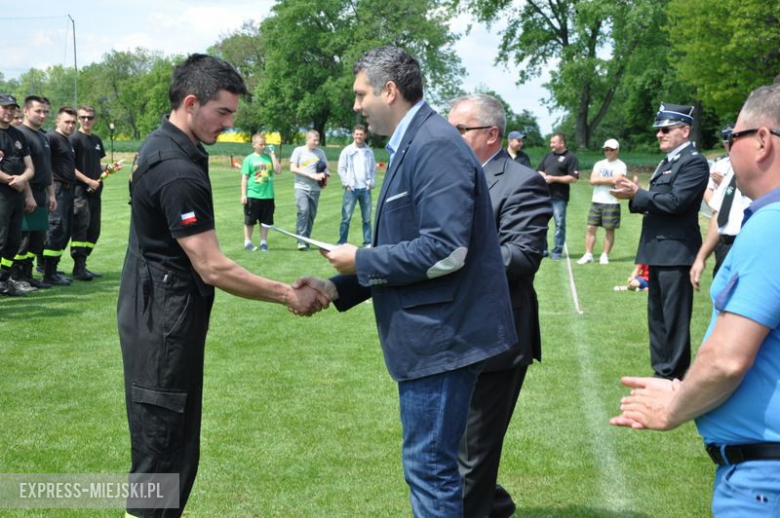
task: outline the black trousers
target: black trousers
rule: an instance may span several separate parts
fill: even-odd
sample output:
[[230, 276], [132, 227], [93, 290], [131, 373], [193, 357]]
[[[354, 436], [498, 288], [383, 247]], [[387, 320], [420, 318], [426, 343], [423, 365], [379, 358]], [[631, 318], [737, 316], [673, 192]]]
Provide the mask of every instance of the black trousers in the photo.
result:
[[213, 296], [204, 296], [199, 293], [189, 272], [185, 274], [168, 270], [156, 263], [146, 262], [137, 252], [128, 252], [122, 274], [117, 314], [124, 369], [126, 405], [131, 441], [131, 473], [179, 473], [179, 509], [127, 509], [134, 516], [176, 517], [181, 515], [194, 483], [198, 471], [202, 402], [204, 349]]
[[73, 185], [55, 182], [55, 196], [57, 203], [57, 209], [53, 212], [49, 212], [49, 228], [46, 238], [43, 255], [47, 258], [55, 257], [60, 258], [68, 243], [71, 237], [73, 215], [74, 187]]
[[74, 204], [73, 227], [71, 241], [71, 248], [70, 252], [72, 257], [85, 257], [89, 256], [97, 242], [100, 235], [101, 227], [101, 190], [93, 194], [88, 193], [87, 188], [80, 185], [75, 188]]
[[515, 507], [510, 495], [500, 486], [496, 485], [504, 438], [510, 422], [529, 365], [521, 365], [512, 369], [481, 373], [478, 377], [470, 405], [467, 426], [460, 444], [459, 459], [459, 470], [463, 478], [464, 518], [485, 518], [491, 516], [509, 516]]
[[716, 246], [714, 251], [715, 259], [715, 264], [713, 270], [713, 277], [716, 275], [731, 248], [733, 244], [733, 238], [728, 242], [721, 238]]
[[690, 266], [657, 266], [649, 265], [648, 321], [651, 364], [656, 377], [671, 379], [675, 378], [682, 379], [690, 365], [691, 355], [690, 325], [693, 305], [693, 290], [689, 274]]
[[19, 192], [7, 186], [2, 186], [0, 189], [0, 264], [4, 270], [10, 271], [11, 266], [20, 246], [22, 235], [22, 224], [24, 215], [25, 203], [25, 197], [23, 192]]

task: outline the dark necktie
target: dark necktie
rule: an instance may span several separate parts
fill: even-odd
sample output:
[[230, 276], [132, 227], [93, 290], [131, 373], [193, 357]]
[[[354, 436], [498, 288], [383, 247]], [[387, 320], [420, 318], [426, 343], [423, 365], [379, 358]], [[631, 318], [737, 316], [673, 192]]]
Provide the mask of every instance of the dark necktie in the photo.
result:
[[733, 203], [736, 189], [736, 175], [732, 175], [731, 181], [726, 189], [718, 215], [718, 226], [723, 227], [727, 224], [729, 217], [729, 213]]
[[651, 180], [655, 179], [661, 172], [669, 162], [667, 157], [662, 160], [657, 167], [655, 171], [651, 177]]

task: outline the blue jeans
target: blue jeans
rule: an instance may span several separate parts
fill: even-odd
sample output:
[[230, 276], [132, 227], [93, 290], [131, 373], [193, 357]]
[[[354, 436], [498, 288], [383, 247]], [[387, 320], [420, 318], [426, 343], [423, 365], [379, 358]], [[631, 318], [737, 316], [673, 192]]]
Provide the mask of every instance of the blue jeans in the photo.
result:
[[403, 462], [405, 479], [410, 488], [411, 505], [415, 518], [463, 518], [462, 481], [458, 468], [458, 448], [466, 426], [471, 396], [478, 376], [484, 365], [484, 361], [463, 368], [418, 379], [399, 382], [400, 412], [403, 434]]
[[316, 216], [320, 191], [308, 191], [298, 188], [294, 189], [297, 210], [296, 233], [303, 236], [310, 237], [312, 232], [314, 220]]
[[731, 518], [780, 516], [780, 461], [768, 460], [748, 461], [738, 464], [718, 467], [715, 479], [712, 506], [712, 512], [716, 518]]
[[344, 191], [342, 209], [342, 219], [340, 227], [340, 234], [338, 244], [343, 244], [347, 243], [350, 223], [357, 202], [360, 206], [362, 220], [363, 240], [363, 246], [371, 245], [371, 218], [372, 202], [370, 189], [354, 189], [350, 190], [345, 188]]
[[562, 255], [566, 237], [566, 210], [568, 202], [560, 198], [551, 198], [553, 210], [553, 217], [555, 225], [553, 254]]

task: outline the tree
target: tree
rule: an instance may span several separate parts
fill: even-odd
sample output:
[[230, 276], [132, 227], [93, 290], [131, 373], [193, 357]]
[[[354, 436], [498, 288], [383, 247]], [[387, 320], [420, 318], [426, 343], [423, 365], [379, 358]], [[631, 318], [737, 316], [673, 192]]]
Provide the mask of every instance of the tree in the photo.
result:
[[490, 23], [500, 18], [508, 20], [507, 28], [503, 31], [497, 61], [506, 63], [513, 62], [518, 70], [518, 83], [522, 84], [531, 78], [539, 76], [543, 68], [557, 62], [547, 86], [552, 94], [551, 104], [567, 110], [575, 119], [576, 144], [580, 148], [588, 147], [591, 136], [605, 117], [625, 75], [627, 65], [635, 52], [653, 39], [660, 30], [664, 15], [665, 2], [654, 0], [527, 0], [521, 3], [508, 0], [481, 0], [469, 3], [454, 0], [454, 6], [474, 13], [479, 20]]
[[515, 113], [506, 101], [497, 93], [481, 84], [476, 90], [476, 93], [483, 93], [495, 97], [503, 107], [505, 112], [507, 125], [506, 130], [507, 135], [511, 131], [520, 131], [525, 134], [524, 143], [526, 147], [530, 147], [543, 146], [545, 143], [542, 137], [536, 117], [529, 110], [524, 110], [519, 114]]
[[[455, 80], [463, 72], [451, 47], [456, 38], [447, 27], [447, 14], [439, 5], [438, 0], [400, 0], [391, 3], [377, 0], [283, 0], [275, 5], [270, 16], [262, 22], [257, 36], [265, 57], [260, 68], [253, 71], [258, 79], [250, 109], [259, 120], [259, 126], [280, 131], [286, 142], [302, 128], [315, 128], [325, 137], [328, 127], [349, 128], [359, 120], [352, 110], [352, 64], [365, 50], [380, 45], [391, 44], [404, 48], [419, 59], [426, 75], [428, 99], [434, 101], [456, 90]], [[224, 52], [230, 46], [217, 44]], [[228, 42], [233, 49], [237, 40]]]
[[723, 119], [733, 121], [748, 93], [759, 86], [772, 83], [773, 79], [780, 71], [780, 3], [763, 0], [722, 0], [715, 2], [704, 0], [670, 0], [669, 9], [676, 16], [670, 18], [669, 32], [673, 48], [671, 60], [682, 79], [693, 85], [700, 99], [715, 110]]

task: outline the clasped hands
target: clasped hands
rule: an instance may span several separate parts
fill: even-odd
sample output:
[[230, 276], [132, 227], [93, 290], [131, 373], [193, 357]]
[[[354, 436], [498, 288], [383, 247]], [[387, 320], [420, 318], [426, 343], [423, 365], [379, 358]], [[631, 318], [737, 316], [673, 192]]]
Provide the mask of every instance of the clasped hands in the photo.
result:
[[671, 380], [649, 377], [624, 377], [620, 380], [623, 385], [632, 389], [629, 395], [622, 398], [620, 406], [621, 414], [610, 419], [609, 423], [614, 426], [629, 427], [635, 429], [670, 430], [682, 424], [673, 420], [670, 411], [671, 405], [676, 393], [681, 387], [682, 382], [677, 379]]
[[[288, 309], [295, 314], [301, 316], [308, 316], [327, 308], [331, 302], [338, 298], [338, 292], [335, 286], [331, 281], [314, 277], [306, 276], [298, 278], [291, 286], [293, 298], [288, 302]], [[337, 247], [330, 251], [320, 250], [323, 256], [329, 260], [336, 270], [343, 274], [350, 274], [355, 273], [355, 262], [357, 247], [348, 243]]]
[[617, 179], [613, 188], [609, 190], [609, 193], [619, 199], [632, 199], [639, 189], [639, 184], [624, 177], [621, 177]]

